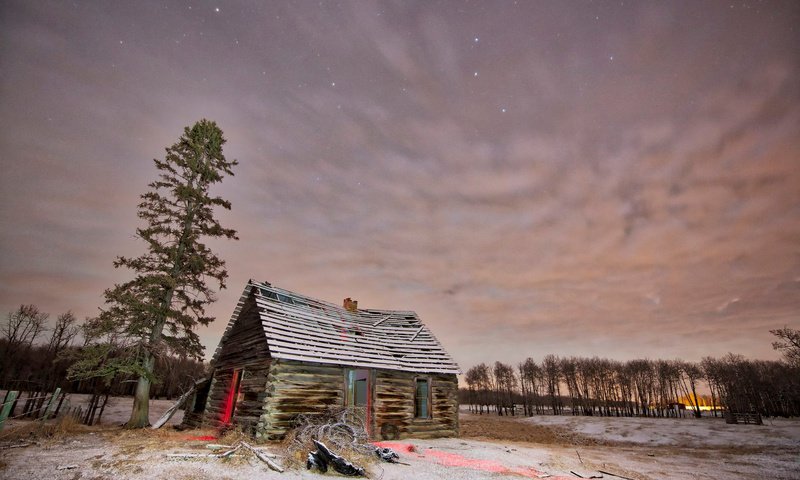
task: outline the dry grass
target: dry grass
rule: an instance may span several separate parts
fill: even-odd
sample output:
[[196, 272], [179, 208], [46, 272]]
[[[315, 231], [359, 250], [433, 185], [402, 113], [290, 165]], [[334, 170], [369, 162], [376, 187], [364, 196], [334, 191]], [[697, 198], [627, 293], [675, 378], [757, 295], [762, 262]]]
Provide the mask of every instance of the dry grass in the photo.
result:
[[606, 445], [608, 442], [574, 432], [569, 429], [552, 426], [539, 425], [528, 422], [520, 421], [519, 417], [503, 417], [489, 414], [483, 415], [465, 414], [461, 413], [459, 421], [460, 425], [460, 437], [467, 438], [509, 441], [544, 444], [576, 446], [599, 445]]
[[52, 442], [62, 440], [68, 436], [89, 432], [89, 428], [79, 423], [74, 417], [67, 415], [51, 421], [45, 422], [37, 420], [28, 421], [10, 428], [7, 430], [0, 432], [0, 443], [8, 444], [24, 442]]
[[233, 445], [241, 441], [244, 441], [250, 443], [254, 443], [253, 438], [248, 435], [244, 433], [241, 427], [237, 427], [226, 430], [219, 439], [219, 442], [215, 442], [225, 445]]
[[145, 452], [158, 451], [163, 452], [174, 449], [197, 449], [205, 452], [205, 445], [212, 442], [202, 440], [192, 440], [192, 437], [213, 436], [214, 431], [209, 430], [186, 432], [188, 431], [179, 431], [169, 428], [164, 428], [153, 430], [149, 428], [137, 429], [115, 429], [103, 432], [109, 441], [117, 445], [121, 455], [132, 455]]

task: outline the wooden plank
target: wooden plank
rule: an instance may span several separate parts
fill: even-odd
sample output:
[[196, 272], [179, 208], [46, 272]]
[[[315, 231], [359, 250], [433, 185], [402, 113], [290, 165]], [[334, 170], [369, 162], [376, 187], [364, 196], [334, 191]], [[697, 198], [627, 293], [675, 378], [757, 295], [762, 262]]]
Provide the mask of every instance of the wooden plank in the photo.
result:
[[351, 361], [358, 358], [368, 359], [385, 365], [398, 367], [406, 365], [410, 368], [415, 366], [419, 367], [432, 366], [450, 368], [451, 373], [457, 370], [452, 368], [452, 360], [442, 352], [429, 352], [428, 356], [419, 353], [407, 359], [395, 357], [393, 353], [387, 354], [383, 352], [358, 345], [342, 343], [333, 343], [323, 344], [319, 342], [306, 342], [302, 343], [291, 337], [273, 337], [269, 339], [270, 351], [273, 356], [285, 352], [300, 351], [320, 353], [328, 353], [340, 356], [335, 358]]
[[[393, 346], [402, 347], [408, 347], [411, 352], [417, 351], [422, 347], [444, 351], [440, 344], [427, 332], [421, 336], [420, 340], [411, 345], [409, 341], [399, 337], [390, 337], [385, 334], [379, 335], [373, 332], [342, 327], [338, 329], [323, 329], [309, 322], [299, 322], [294, 319], [282, 317], [270, 317], [266, 318], [262, 315], [262, 325], [265, 329], [274, 329], [276, 334], [289, 333], [305, 334], [309, 338], [327, 341], [350, 343], [354, 342], [361, 343], [369, 343], [379, 347]], [[348, 340], [341, 340], [343, 333]]]
[[199, 382], [195, 382], [189, 390], [188, 390], [182, 395], [179, 398], [164, 414], [156, 423], [151, 426], [151, 429], [157, 429], [164, 425], [195, 391]]
[[55, 399], [57, 399], [61, 391], [61, 387], [58, 387], [49, 399], [43, 413], [41, 417], [42, 420], [45, 421], [49, 418], [50, 412], [54, 403]]
[[19, 394], [19, 391], [8, 391], [1, 409], [0, 410], [0, 430], [2, 430], [5, 422]]
[[414, 334], [409, 341], [412, 342], [417, 338], [419, 334], [423, 331], [424, 327], [419, 327], [419, 328]]
[[261, 298], [257, 298], [256, 303], [260, 307], [262, 316], [266, 315], [271, 318], [278, 318], [282, 317], [305, 322], [310, 325], [328, 329], [347, 328], [360, 328], [365, 331], [371, 331], [396, 334], [400, 335], [405, 334], [412, 334], [411, 330], [416, 330], [420, 325], [420, 321], [416, 320], [413, 324], [406, 319], [403, 324], [393, 325], [390, 321], [385, 324], [374, 328], [369, 321], [364, 322], [355, 320], [351, 321], [347, 321], [336, 317], [324, 314], [325, 312], [308, 309], [293, 308]]
[[376, 361], [384, 362], [388, 365], [401, 365], [400, 360], [390, 355], [383, 355], [371, 349], [349, 345], [332, 345], [312, 344], [295, 342], [290, 339], [276, 338], [270, 339], [270, 349], [271, 353], [281, 352], [287, 349], [291, 351], [296, 350], [299, 352], [310, 352], [329, 353], [333, 355], [338, 355], [344, 359], [352, 357], [359, 357]]
[[388, 341], [383, 341], [376, 337], [365, 335], [354, 335], [350, 332], [337, 332], [323, 333], [308, 327], [283, 324], [283, 322], [265, 322], [263, 328], [268, 338], [290, 338], [300, 342], [313, 343], [323, 343], [332, 345], [353, 346], [360, 348], [368, 348], [386, 354], [418, 354], [422, 351], [435, 352], [447, 356], [442, 347], [433, 342], [427, 341], [416, 346], [410, 345], [406, 342]]
[[[300, 355], [289, 353], [281, 353], [280, 358], [293, 361], [307, 362], [324, 363], [334, 365], [345, 365], [359, 367], [387, 369], [406, 371], [411, 369], [398, 366], [389, 366], [377, 363], [365, 361], [354, 362], [352, 363], [346, 362], [341, 359], [309, 355]], [[448, 368], [433, 367], [415, 370], [415, 373], [455, 373], [454, 369]]]

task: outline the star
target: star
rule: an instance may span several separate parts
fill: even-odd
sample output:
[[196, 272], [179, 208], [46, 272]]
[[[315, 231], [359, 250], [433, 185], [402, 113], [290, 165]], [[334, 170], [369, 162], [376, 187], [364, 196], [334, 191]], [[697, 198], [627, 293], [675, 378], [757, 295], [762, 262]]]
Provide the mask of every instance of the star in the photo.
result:
[[474, 43], [478, 43], [479, 41], [479, 37], [474, 37]]
[[507, 109], [505, 108], [501, 108], [501, 112], [504, 113], [506, 113]]
[[609, 57], [609, 60], [611, 61], [615, 60], [614, 59], [613, 55]]
[[478, 73], [476, 70], [473, 75], [475, 77], [479, 76], [478, 75]]
[[334, 87], [336, 86], [336, 83], [335, 82], [331, 82], [331, 86]]
[[215, 10], [215, 12], [219, 13], [220, 12], [220, 8], [218, 7], [216, 7]]

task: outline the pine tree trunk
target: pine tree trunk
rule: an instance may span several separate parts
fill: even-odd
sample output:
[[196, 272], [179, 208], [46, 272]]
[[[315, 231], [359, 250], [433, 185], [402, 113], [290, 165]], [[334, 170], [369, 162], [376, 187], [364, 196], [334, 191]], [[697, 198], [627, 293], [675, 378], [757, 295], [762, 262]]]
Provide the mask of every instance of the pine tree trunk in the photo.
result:
[[[140, 376], [137, 383], [131, 415], [129, 421], [125, 424], [126, 428], [144, 428], [149, 426], [149, 398], [151, 382], [147, 376]], [[152, 354], [146, 352], [146, 358], [144, 359], [143, 366], [148, 373], [152, 375], [154, 369], [155, 359]]]
[[[125, 428], [144, 428], [150, 425], [149, 420], [149, 401], [151, 382], [148, 377], [152, 378], [154, 372], [155, 358], [151, 351], [145, 350], [142, 366], [148, 375], [139, 377], [134, 397], [134, 402], [130, 418]], [[182, 256], [186, 247], [186, 241], [194, 219], [194, 210], [192, 205], [187, 206], [188, 213], [178, 245], [175, 262], [170, 273], [173, 280], [178, 278], [182, 268]], [[166, 323], [166, 314], [162, 314], [151, 331], [148, 345], [152, 348], [157, 347], [161, 340], [163, 329]], [[165, 312], [169, 309], [174, 293], [174, 286], [167, 289], [160, 309]]]

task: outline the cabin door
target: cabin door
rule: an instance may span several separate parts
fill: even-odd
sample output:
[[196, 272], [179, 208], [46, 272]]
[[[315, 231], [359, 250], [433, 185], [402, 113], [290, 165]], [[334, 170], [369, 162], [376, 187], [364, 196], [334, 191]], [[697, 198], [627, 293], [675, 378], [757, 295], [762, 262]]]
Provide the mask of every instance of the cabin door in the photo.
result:
[[222, 423], [227, 424], [231, 422], [235, 412], [237, 402], [240, 401], [240, 388], [243, 370], [239, 369], [235, 369], [232, 373], [231, 382], [225, 399], [225, 403], [223, 409]]
[[345, 405], [353, 408], [355, 414], [363, 416], [364, 425], [368, 427], [370, 425], [372, 401], [372, 391], [370, 379], [370, 371], [365, 369], [348, 369], [346, 373], [346, 401]]

